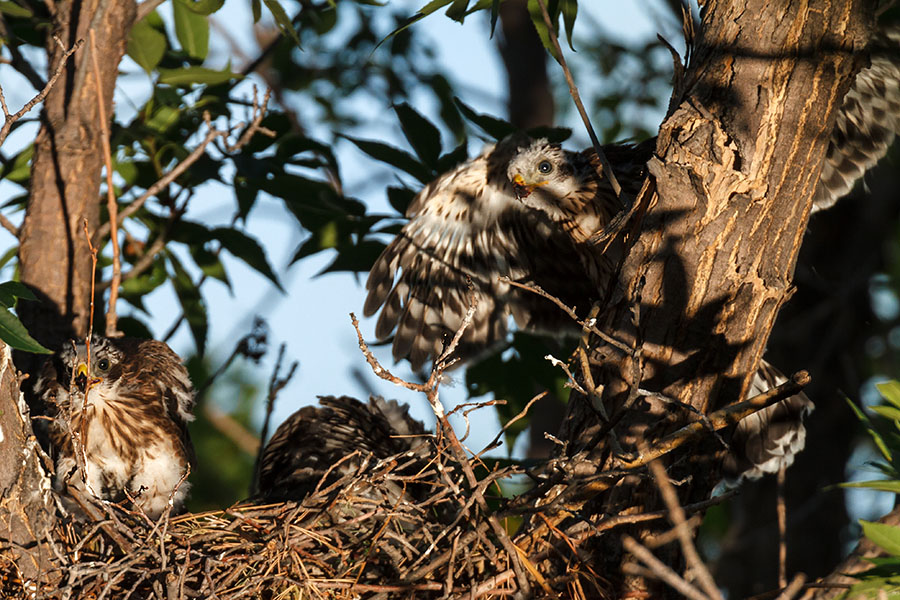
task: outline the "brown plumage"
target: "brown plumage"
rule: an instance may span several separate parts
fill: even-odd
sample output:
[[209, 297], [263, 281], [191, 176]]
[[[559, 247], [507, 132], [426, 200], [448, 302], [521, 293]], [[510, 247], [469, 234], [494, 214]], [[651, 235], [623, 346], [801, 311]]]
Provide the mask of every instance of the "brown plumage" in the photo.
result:
[[[99, 498], [118, 502], [126, 499], [126, 491], [150, 518], [158, 518], [171, 500], [176, 512], [181, 508], [189, 487], [187, 482], [180, 482], [194, 458], [186, 424], [193, 419], [194, 390], [179, 357], [164, 342], [124, 338], [106, 338], [93, 336], [89, 361], [84, 342], [70, 342], [46, 363], [34, 389], [55, 415], [50, 427], [50, 437], [55, 460], [54, 488], [63, 493], [70, 486]], [[86, 473], [79, 468], [76, 451], [83, 447]]]
[[[417, 472], [428, 457], [427, 446], [430, 436], [426, 435], [423, 424], [408, 415], [408, 407], [373, 396], [366, 405], [351, 397], [320, 397], [320, 406], [304, 407], [293, 414], [278, 428], [264, 449], [261, 457], [257, 495], [268, 501], [301, 500], [319, 485], [326, 485], [346, 474], [353, 472], [366, 460], [377, 460], [404, 454], [403, 461], [409, 461], [411, 466], [400, 465], [401, 471]], [[406, 493], [405, 486], [393, 485], [389, 482], [383, 482], [377, 489], [389, 494], [395, 502]], [[360, 488], [359, 493], [376, 493], [375, 488]], [[329, 478], [321, 482], [327, 472]]]

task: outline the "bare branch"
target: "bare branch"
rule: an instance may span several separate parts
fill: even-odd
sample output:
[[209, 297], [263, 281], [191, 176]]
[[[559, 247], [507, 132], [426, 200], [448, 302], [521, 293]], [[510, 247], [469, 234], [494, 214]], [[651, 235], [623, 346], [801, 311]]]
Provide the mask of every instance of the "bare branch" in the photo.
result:
[[[78, 40], [70, 49], [65, 52], [51, 77], [43, 87], [40, 92], [24, 105], [19, 111], [14, 114], [10, 114], [1, 88], [0, 91], [0, 108], [2, 108], [4, 119], [4, 123], [0, 129], [0, 145], [2, 145], [7, 137], [13, 124], [26, 114], [37, 104], [44, 100], [64, 70], [67, 61], [71, 55], [79, 49], [84, 44], [84, 40]], [[55, 37], [53, 38], [61, 45], [59, 38]]]
[[628, 535], [624, 535], [622, 539], [624, 548], [647, 566], [653, 574], [684, 596], [692, 600], [709, 600], [707, 596], [702, 593], [686, 581], [673, 570], [658, 559], [645, 547]]
[[117, 215], [118, 211], [113, 180], [113, 173], [107, 116], [101, 88], [101, 79], [96, 49], [94, 29], [90, 29], [90, 40], [92, 64], [101, 133], [101, 140], [104, 160], [106, 169], [107, 191], [107, 205], [111, 230], [111, 239], [113, 254], [113, 273], [110, 288], [110, 294], [106, 313], [105, 332], [106, 337], [116, 337], [122, 334], [117, 330], [117, 314], [116, 307], [121, 279], [121, 267]]
[[[707, 596], [715, 600], [722, 600], [722, 596], [707, 567], [700, 557], [692, 538], [692, 533], [687, 526], [685, 512], [678, 500], [677, 494], [662, 464], [658, 460], [653, 460], [648, 465], [667, 508], [669, 518], [682, 549], [688, 567], [697, 578]], [[646, 453], [646, 444], [641, 451]]]

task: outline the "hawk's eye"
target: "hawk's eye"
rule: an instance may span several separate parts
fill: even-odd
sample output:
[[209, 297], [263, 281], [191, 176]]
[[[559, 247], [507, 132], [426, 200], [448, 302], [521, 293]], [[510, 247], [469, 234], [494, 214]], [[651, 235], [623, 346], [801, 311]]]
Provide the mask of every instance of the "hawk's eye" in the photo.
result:
[[97, 364], [99, 370], [104, 372], [108, 370], [110, 365], [108, 360], [104, 358], [104, 359], [99, 360]]
[[538, 166], [538, 170], [543, 174], [548, 174], [553, 171], [553, 166], [548, 160], [542, 160]]

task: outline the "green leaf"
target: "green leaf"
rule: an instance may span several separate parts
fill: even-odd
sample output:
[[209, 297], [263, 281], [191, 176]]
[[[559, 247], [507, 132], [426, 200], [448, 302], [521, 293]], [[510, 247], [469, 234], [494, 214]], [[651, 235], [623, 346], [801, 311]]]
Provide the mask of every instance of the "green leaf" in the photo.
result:
[[490, 29], [490, 37], [492, 37], [495, 31], [496, 25], [499, 15], [499, 9], [501, 0], [492, 0], [491, 6]]
[[154, 339], [154, 336], [147, 325], [133, 316], [127, 315], [118, 317], [117, 327], [125, 336], [134, 338], [147, 339]]
[[227, 82], [233, 79], [242, 79], [241, 75], [234, 73], [227, 69], [222, 71], [219, 71], [199, 66], [193, 66], [189, 67], [174, 69], [159, 68], [159, 82], [163, 84], [186, 87], [196, 84], [215, 85]]
[[878, 448], [882, 455], [888, 462], [892, 462], [892, 454], [879, 432], [873, 427], [871, 421], [860, 408], [855, 405], [849, 398], [845, 398], [845, 400], [858, 419], [862, 422], [877, 448]]
[[441, 138], [440, 131], [433, 124], [407, 104], [403, 103], [394, 107], [401, 124], [402, 131], [419, 158], [424, 163], [432, 169], [436, 168], [441, 149]]
[[205, 302], [199, 290], [190, 276], [172, 252], [166, 253], [173, 270], [172, 283], [193, 337], [199, 354], [204, 354], [208, 331], [208, 320]]
[[344, 136], [371, 157], [391, 165], [408, 173], [423, 183], [428, 183], [434, 178], [434, 174], [411, 155], [404, 151], [389, 145], [380, 142], [356, 139], [348, 136]]
[[189, 5], [193, 4], [188, 0], [173, 0], [173, 13], [176, 35], [182, 48], [190, 57], [201, 61], [205, 59], [208, 53], [209, 45], [209, 23], [207, 17], [191, 9]]
[[224, 0], [187, 0], [185, 3], [188, 9], [201, 15], [207, 16], [216, 12], [224, 5]]
[[0, 338], [12, 348], [23, 351], [41, 354], [52, 354], [52, 352], [32, 338], [22, 323], [8, 308], [0, 307]]
[[900, 420], [900, 409], [894, 407], [886, 406], [873, 406], [869, 408], [875, 413], [881, 416], [895, 421]]
[[388, 200], [391, 206], [401, 214], [404, 216], [416, 193], [415, 191], [405, 187], [401, 187], [389, 186], [387, 189]]
[[889, 480], [875, 480], [860, 482], [847, 482], [839, 484], [839, 487], [848, 488], [858, 488], [871, 489], [879, 491], [883, 491], [900, 494], [900, 481], [887, 479]]
[[209, 232], [210, 236], [220, 242], [225, 249], [235, 257], [241, 260], [274, 283], [279, 290], [284, 293], [283, 287], [269, 264], [263, 249], [256, 240], [240, 231], [229, 228], [216, 228]]
[[469, 0], [454, 0], [445, 13], [447, 17], [448, 17], [463, 24], [464, 18], [465, 18]]
[[162, 19], [157, 12], [153, 11], [140, 21], [134, 25], [129, 35], [127, 46], [127, 54], [148, 74], [154, 70], [163, 58], [168, 44]]
[[276, 0], [262, 0], [271, 13], [277, 24], [283, 33], [291, 37], [298, 48], [302, 49], [302, 45], [295, 29], [290, 19], [287, 15], [280, 3]]
[[370, 270], [375, 261], [384, 249], [386, 244], [372, 240], [363, 240], [358, 244], [341, 248], [335, 258], [330, 264], [317, 274], [317, 276], [328, 273], [345, 271], [352, 272], [366, 272]]
[[33, 301], [38, 299], [28, 287], [21, 283], [16, 281], [9, 281], [0, 284], [0, 303], [9, 308], [14, 307], [17, 298]]
[[405, 30], [409, 27], [430, 14], [449, 4], [455, 0], [433, 0], [424, 6], [413, 16], [403, 21], [400, 25], [377, 44], [376, 48], [389, 39], [395, 36]]
[[499, 140], [518, 130], [510, 123], [492, 116], [478, 113], [464, 103], [458, 97], [454, 97], [454, 101], [465, 118], [479, 127], [489, 135]]
[[[540, 6], [537, 0], [528, 0], [527, 6], [534, 26], [543, 45], [555, 60], [559, 61], [555, 47], [552, 42], [550, 34]], [[547, 6], [551, 24], [557, 20], [558, 13], [553, 10], [552, 6]], [[549, 1], [545, 0], [545, 5], [550, 5]]]
[[31, 17], [35, 14], [30, 9], [20, 6], [14, 2], [8, 0], [0, 1], [0, 13], [8, 15], [12, 17], [19, 17], [26, 18]]
[[254, 24], [258, 23], [261, 17], [261, 4], [260, 0], [252, 0], [251, 6], [252, 8], [253, 22]]
[[578, 9], [577, 0], [560, 0], [560, 6], [563, 17], [566, 34], [568, 43], [571, 49], [575, 51], [573, 44], [573, 31]]
[[894, 556], [900, 556], [900, 527], [879, 523], [860, 520], [864, 535], [870, 540]]
[[1, 172], [3, 178], [15, 183], [23, 183], [29, 181], [31, 174], [31, 162], [34, 152], [34, 145], [30, 144], [25, 148], [10, 161], [8, 161]]
[[877, 389], [883, 398], [892, 404], [896, 407], [900, 408], [900, 382], [893, 380], [876, 384]]

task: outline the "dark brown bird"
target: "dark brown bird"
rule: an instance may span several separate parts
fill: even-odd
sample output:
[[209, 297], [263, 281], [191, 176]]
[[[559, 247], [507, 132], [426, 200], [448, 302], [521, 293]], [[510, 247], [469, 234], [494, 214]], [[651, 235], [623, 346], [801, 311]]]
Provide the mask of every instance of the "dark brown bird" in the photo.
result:
[[[268, 501], [301, 500], [321, 484], [326, 485], [342, 476], [357, 470], [364, 460], [383, 459], [406, 453], [404, 457], [414, 465], [427, 458], [426, 446], [429, 438], [422, 423], [409, 416], [408, 407], [375, 396], [366, 404], [348, 396], [336, 397], [320, 397], [320, 406], [307, 406], [294, 413], [277, 429], [262, 453], [257, 487], [259, 496]], [[378, 488], [387, 493], [394, 502], [406, 493], [405, 486], [383, 482]], [[375, 494], [374, 488], [361, 489], [360, 493]], [[415, 467], [407, 470], [418, 471]]]
[[[55, 459], [54, 488], [64, 493], [68, 485], [101, 499], [117, 502], [126, 499], [126, 492], [150, 518], [157, 519], [170, 502], [176, 512], [180, 510], [189, 488], [184, 478], [193, 459], [193, 451], [186, 424], [193, 420], [194, 391], [187, 372], [178, 356], [164, 342], [125, 338], [106, 338], [93, 336], [89, 358], [84, 342], [72, 341], [47, 362], [34, 388], [54, 413], [49, 434]], [[83, 471], [77, 453], [83, 453]]]

